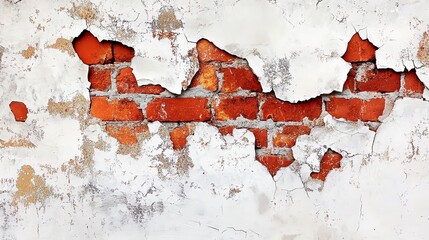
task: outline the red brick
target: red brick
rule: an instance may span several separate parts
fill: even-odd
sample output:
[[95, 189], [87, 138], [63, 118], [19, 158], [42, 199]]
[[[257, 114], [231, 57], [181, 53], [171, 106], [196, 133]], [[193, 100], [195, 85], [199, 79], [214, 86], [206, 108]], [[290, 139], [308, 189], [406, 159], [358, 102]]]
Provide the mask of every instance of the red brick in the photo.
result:
[[153, 121], [176, 122], [203, 121], [210, 120], [211, 116], [210, 110], [208, 107], [208, 100], [204, 98], [156, 98], [147, 105], [146, 111], [148, 120]]
[[356, 82], [355, 77], [356, 79], [356, 73], [357, 67], [355, 64], [350, 70], [347, 75], [347, 78], [343, 86], [343, 91], [348, 90], [349, 90], [353, 93], [357, 92], [356, 91]]
[[16, 121], [21, 122], [25, 122], [27, 118], [28, 110], [26, 106], [23, 102], [13, 101], [9, 104], [10, 109], [12, 112]]
[[[247, 129], [254, 134], [255, 138], [255, 144], [256, 148], [264, 148], [268, 146], [267, 137], [268, 133], [266, 129], [252, 128]], [[232, 135], [233, 131], [235, 128], [239, 129], [239, 127], [231, 126], [227, 126], [225, 127], [221, 127], [219, 130], [219, 132], [223, 135], [228, 135], [228, 134]]]
[[206, 63], [214, 61], [225, 62], [230, 62], [235, 61], [236, 57], [217, 47], [211, 42], [205, 39], [202, 39], [197, 42], [197, 46], [198, 58], [200, 62]]
[[289, 159], [283, 156], [273, 155], [267, 155], [265, 156], [257, 156], [257, 160], [266, 167], [269, 172], [272, 176], [275, 176], [277, 172], [280, 168], [287, 167], [294, 161], [293, 159]]
[[120, 144], [128, 145], [132, 145], [138, 143], [137, 134], [148, 131], [148, 127], [145, 125], [139, 124], [119, 125], [121, 126], [110, 124], [106, 126], [106, 130], [109, 135], [117, 139]]
[[262, 92], [262, 87], [256, 75], [252, 71], [251, 69], [247, 68], [222, 68], [221, 71], [223, 74], [223, 81], [221, 91], [229, 93], [232, 92], [236, 92], [240, 90], [248, 90], [256, 92]]
[[314, 179], [318, 179], [322, 181], [325, 181], [327, 176], [331, 170], [341, 167], [340, 162], [341, 164], [342, 155], [334, 152], [330, 153], [326, 153], [323, 157], [321, 161], [320, 171], [318, 173], [316, 172], [311, 173], [310, 176]]
[[150, 85], [138, 86], [137, 80], [136, 79], [133, 73], [133, 69], [129, 67], [122, 69], [119, 72], [117, 78], [116, 76], [116, 81], [117, 89], [119, 93], [134, 93], [153, 94], [158, 95], [163, 92], [165, 91], [165, 89], [159, 85]]
[[111, 83], [111, 70], [109, 69], [104, 69], [92, 66], [89, 67], [88, 79], [91, 84], [90, 87], [91, 90], [105, 91], [109, 90]]
[[306, 117], [310, 120], [316, 119], [321, 115], [322, 109], [322, 100], [320, 97], [301, 102], [295, 103], [291, 103], [279, 100], [273, 97], [266, 97], [265, 101], [261, 107], [262, 111], [262, 116], [263, 120], [273, 119], [273, 121], [302, 121]]
[[203, 64], [200, 64], [200, 68], [199, 70], [193, 78], [189, 87], [191, 88], [200, 86], [207, 90], [212, 91], [217, 91], [218, 89], [218, 79], [216, 73], [216, 66]]
[[170, 132], [170, 138], [173, 144], [173, 149], [176, 150], [181, 150], [185, 147], [187, 142], [186, 139], [191, 133], [191, 130], [186, 126], [182, 126], [176, 128]]
[[343, 118], [347, 120], [354, 121], [360, 120], [365, 121], [378, 121], [378, 119], [383, 113], [385, 105], [385, 98], [376, 98], [369, 100], [365, 100], [354, 98], [350, 99], [340, 98], [332, 98], [326, 102], [326, 109], [333, 117], [338, 118]]
[[113, 62], [112, 43], [107, 41], [99, 42], [97, 38], [88, 31], [84, 30], [78, 37], [74, 39], [72, 43], [75, 50], [82, 62], [88, 65], [97, 64], [105, 64]]
[[134, 121], [143, 120], [143, 115], [141, 110], [136, 103], [127, 99], [115, 99], [110, 101], [105, 97], [99, 97], [93, 96], [95, 97], [91, 97], [91, 115], [102, 120], [107, 121]]
[[114, 42], [112, 43], [113, 47], [113, 52], [114, 62], [131, 62], [131, 61], [135, 54], [135, 52], [133, 48], [129, 47], [118, 42]]
[[296, 142], [296, 139], [301, 135], [310, 134], [311, 129], [307, 126], [301, 125], [293, 125], [289, 126], [284, 126], [282, 132], [278, 132], [274, 138], [273, 139], [273, 146], [276, 147], [285, 147], [290, 148], [294, 146]]
[[216, 120], [224, 121], [227, 120], [234, 120], [241, 116], [244, 118], [253, 120], [257, 118], [258, 110], [259, 112], [258, 105], [258, 101], [256, 97], [228, 97], [224, 98], [221, 98], [218, 103], [214, 105], [215, 117]]
[[343, 59], [348, 62], [361, 62], [374, 61], [375, 59], [375, 52], [378, 48], [372, 44], [369, 40], [364, 40], [360, 37], [358, 33], [355, 33], [350, 40], [348, 44], [347, 49], [344, 55], [343, 54]]
[[356, 83], [356, 87], [358, 91], [363, 91], [384, 92], [392, 92], [399, 91], [401, 85], [400, 78], [400, 74], [390, 69], [383, 69], [379, 70], [375, 69], [373, 70], [369, 70], [364, 74], [362, 76]]
[[408, 95], [410, 95], [414, 93], [422, 94], [424, 92], [425, 86], [419, 79], [416, 73], [415, 69], [413, 69], [413, 70], [405, 72], [405, 81], [404, 85], [405, 89], [405, 93]]

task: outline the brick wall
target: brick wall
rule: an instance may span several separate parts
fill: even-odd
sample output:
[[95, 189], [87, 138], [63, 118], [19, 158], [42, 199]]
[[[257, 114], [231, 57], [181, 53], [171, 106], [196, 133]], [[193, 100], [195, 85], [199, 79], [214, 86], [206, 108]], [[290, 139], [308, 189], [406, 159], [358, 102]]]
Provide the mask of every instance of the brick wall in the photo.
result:
[[[134, 56], [133, 48], [111, 41], [100, 41], [88, 31], [84, 32], [72, 42], [74, 48], [83, 62], [89, 66], [88, 79], [90, 83], [91, 115], [103, 122], [109, 135], [116, 138], [122, 145], [132, 145], [138, 142], [136, 134], [148, 131], [147, 122], [160, 121], [170, 129], [170, 135], [175, 151], [182, 152], [186, 150], [186, 137], [192, 134], [194, 122], [206, 122], [217, 127], [222, 135], [232, 134], [234, 128], [245, 128], [252, 132], [257, 140], [255, 145], [257, 160], [266, 166], [271, 175], [275, 175], [278, 169], [289, 166], [293, 161], [291, 149], [300, 135], [309, 134], [312, 127], [323, 125], [323, 117], [327, 114], [352, 122], [360, 121], [376, 131], [381, 119], [388, 115], [396, 98], [411, 97], [421, 98], [424, 88], [414, 71], [399, 73], [389, 69], [376, 69], [375, 64], [375, 52], [377, 48], [367, 40], [362, 40], [357, 33], [351, 39], [343, 58], [352, 65], [342, 92], [336, 92], [298, 103], [290, 103], [277, 99], [273, 93], [263, 93], [257, 77], [248, 66], [246, 60], [232, 55], [218, 48], [208, 40], [202, 39], [196, 45], [200, 67], [187, 89], [180, 95], [175, 95], [158, 85], [138, 86], [129, 63]], [[311, 174], [313, 178], [324, 180], [331, 169], [340, 167], [341, 155], [329, 150], [323, 158], [320, 172]]]

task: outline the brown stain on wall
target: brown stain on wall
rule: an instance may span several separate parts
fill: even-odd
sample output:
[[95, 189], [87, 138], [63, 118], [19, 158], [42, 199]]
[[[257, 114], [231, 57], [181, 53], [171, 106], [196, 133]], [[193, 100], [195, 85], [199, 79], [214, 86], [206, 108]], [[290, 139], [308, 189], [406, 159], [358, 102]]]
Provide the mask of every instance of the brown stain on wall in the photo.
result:
[[71, 41], [72, 40], [70, 40], [63, 38], [57, 38], [55, 43], [48, 46], [46, 47], [49, 48], [57, 49], [64, 53], [65, 52], [69, 54], [70, 56], [74, 56], [75, 54]]
[[34, 56], [38, 57], [35, 55], [36, 49], [34, 46], [29, 45], [27, 48], [27, 49], [21, 51], [21, 55], [26, 59], [28, 59]]
[[15, 206], [20, 202], [24, 204], [27, 208], [30, 204], [43, 203], [48, 198], [52, 195], [52, 188], [47, 186], [44, 178], [38, 175], [36, 175], [34, 169], [29, 165], [23, 165], [20, 170], [16, 183], [17, 190], [14, 195], [13, 204]]
[[89, 1], [84, 1], [83, 3], [79, 5], [75, 5], [74, 2], [72, 8], [68, 10], [69, 14], [74, 18], [78, 19], [82, 19], [86, 21], [88, 23], [86, 24], [91, 23], [95, 21], [98, 17], [98, 11], [94, 5]]
[[429, 39], [428, 32], [424, 32], [421, 40], [419, 44], [419, 48], [417, 54], [418, 59], [423, 63], [425, 64], [429, 64]]
[[33, 143], [29, 140], [23, 137], [16, 137], [18, 138], [13, 138], [8, 140], [4, 140], [0, 139], [0, 148], [14, 147], [18, 147], [33, 148], [35, 147], [34, 143]]

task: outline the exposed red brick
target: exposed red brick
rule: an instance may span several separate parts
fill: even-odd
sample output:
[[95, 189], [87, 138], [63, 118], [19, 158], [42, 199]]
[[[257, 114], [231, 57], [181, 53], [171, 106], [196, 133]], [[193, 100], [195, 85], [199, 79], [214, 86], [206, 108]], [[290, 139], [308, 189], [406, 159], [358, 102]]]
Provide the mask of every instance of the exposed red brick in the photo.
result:
[[119, 72], [117, 78], [116, 76], [116, 81], [117, 89], [119, 93], [136, 93], [151, 94], [155, 94], [157, 95], [165, 91], [165, 90], [162, 86], [158, 85], [150, 85], [138, 86], [137, 80], [136, 79], [133, 73], [133, 69], [129, 67], [122, 69]]
[[221, 71], [223, 74], [223, 78], [222, 89], [221, 87], [222, 92], [236, 92], [240, 90], [248, 90], [256, 92], [262, 92], [262, 87], [256, 75], [252, 71], [251, 69], [247, 68], [222, 68]]
[[198, 58], [200, 62], [207, 63], [212, 61], [227, 62], [231, 62], [236, 59], [236, 57], [232, 55], [231, 55], [225, 51], [220, 49], [217, 47], [211, 42], [205, 39], [202, 39], [197, 42], [197, 46]]
[[185, 125], [185, 126], [178, 127], [171, 131], [170, 134], [170, 138], [173, 144], [173, 149], [176, 150], [182, 150], [185, 146], [187, 141], [186, 140], [186, 139], [191, 133], [190, 129]]
[[135, 144], [138, 143], [137, 134], [148, 131], [148, 127], [146, 125], [138, 124], [121, 125], [119, 126], [111, 124], [106, 125], [106, 130], [109, 135], [117, 139], [120, 144], [129, 145]]
[[369, 70], [364, 74], [362, 76], [356, 83], [356, 87], [358, 91], [363, 91], [386, 92], [394, 92], [399, 90], [401, 86], [400, 77], [400, 73], [395, 72], [391, 69], [383, 69], [379, 70], [374, 68], [373, 70]]
[[88, 79], [91, 84], [89, 89], [101, 91], [106, 91], [110, 88], [111, 82], [111, 70], [109, 69], [104, 69], [92, 66], [89, 67]]
[[371, 61], [375, 60], [375, 52], [378, 48], [372, 44], [369, 40], [364, 40], [360, 37], [358, 33], [355, 33], [350, 40], [348, 44], [347, 49], [344, 55], [343, 54], [343, 59], [348, 62], [362, 62]]
[[293, 159], [289, 159], [284, 156], [272, 155], [266, 155], [264, 156], [257, 156], [257, 160], [266, 167], [269, 172], [272, 176], [275, 176], [278, 170], [283, 167], [288, 167], [294, 161]]
[[321, 115], [322, 109], [322, 100], [320, 97], [301, 102], [295, 103], [291, 103], [279, 100], [274, 97], [265, 97], [265, 101], [261, 107], [262, 111], [262, 116], [263, 120], [273, 119], [275, 121], [302, 121], [306, 116], [310, 120], [316, 119]]
[[113, 52], [114, 62], [131, 62], [131, 61], [135, 54], [135, 52], [133, 48], [129, 47], [118, 42], [114, 42], [112, 43], [113, 47]]
[[78, 37], [74, 39], [72, 43], [75, 50], [82, 62], [88, 65], [97, 64], [105, 64], [113, 62], [112, 43], [107, 41], [99, 42], [97, 38], [88, 31], [84, 30]]
[[310, 176], [314, 179], [318, 179], [322, 181], [325, 181], [327, 176], [331, 170], [335, 169], [336, 168], [340, 168], [340, 163], [343, 155], [333, 152], [329, 153], [326, 153], [323, 157], [321, 161], [320, 170], [318, 173], [316, 172], [311, 173]]
[[200, 64], [200, 68], [199, 70], [193, 78], [189, 87], [191, 88], [195, 87], [200, 86], [207, 90], [212, 91], [217, 91], [218, 89], [218, 79], [216, 73], [216, 66], [204, 64]]
[[[264, 148], [268, 146], [268, 142], [267, 139], [268, 133], [266, 129], [252, 128], [247, 129], [252, 132], [254, 134], [255, 138], [255, 144], [256, 148]], [[239, 129], [239, 127], [233, 126], [225, 126], [227, 127], [223, 127], [219, 128], [219, 130], [222, 135], [228, 135], [228, 134], [232, 135], [233, 131], [235, 128]]]
[[178, 122], [201, 121], [206, 121], [211, 119], [210, 109], [208, 107], [208, 100], [204, 98], [156, 98], [147, 105], [146, 111], [148, 120], [153, 121]]
[[364, 100], [356, 98], [349, 99], [341, 98], [332, 98], [326, 102], [326, 109], [330, 114], [336, 118], [343, 118], [347, 120], [354, 121], [360, 120], [365, 121], [378, 121], [378, 119], [383, 113], [385, 106], [385, 98], [376, 98], [368, 100]]
[[347, 75], [347, 78], [343, 86], [343, 91], [348, 90], [349, 90], [353, 93], [356, 92], [356, 79], [355, 81], [357, 67], [355, 64], [350, 70]]
[[275, 137], [273, 139], [273, 146], [276, 147], [285, 147], [290, 148], [294, 146], [296, 142], [296, 140], [300, 135], [309, 134], [310, 134], [311, 129], [307, 126], [301, 125], [293, 125], [289, 126], [284, 126], [284, 127], [282, 131], [277, 133]]
[[141, 110], [136, 103], [130, 100], [126, 99], [116, 99], [109, 101], [106, 97], [102, 97], [92, 96], [91, 99], [91, 115], [102, 120], [107, 121], [134, 121], [143, 120], [143, 115]]
[[258, 105], [258, 101], [256, 97], [226, 97], [220, 99], [218, 103], [214, 105], [215, 119], [223, 121], [228, 120], [234, 120], [241, 116], [244, 118], [253, 120], [257, 118], [258, 110], [259, 112]]
[[419, 79], [416, 73], [415, 69], [413, 69], [413, 70], [405, 72], [405, 81], [404, 85], [405, 89], [405, 93], [408, 95], [415, 93], [422, 94], [425, 88], [425, 86]]
[[23, 102], [13, 101], [9, 104], [10, 109], [12, 112], [16, 121], [23, 122], [25, 122], [27, 118], [28, 110], [26, 106]]

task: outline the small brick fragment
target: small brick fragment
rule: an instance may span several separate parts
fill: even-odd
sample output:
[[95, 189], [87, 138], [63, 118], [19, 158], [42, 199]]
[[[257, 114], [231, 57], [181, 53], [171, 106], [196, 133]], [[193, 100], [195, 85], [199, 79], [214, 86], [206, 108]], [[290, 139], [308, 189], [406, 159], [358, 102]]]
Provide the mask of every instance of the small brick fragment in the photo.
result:
[[111, 124], [106, 125], [106, 130], [109, 135], [117, 139], [120, 144], [128, 145], [132, 145], [138, 143], [137, 134], [148, 131], [148, 127], [146, 125], [138, 124], [121, 125], [119, 126]]
[[343, 54], [343, 59], [348, 62], [361, 62], [374, 61], [375, 59], [375, 52], [378, 48], [372, 44], [369, 40], [364, 40], [360, 37], [358, 33], [355, 33], [350, 40], [348, 44], [347, 49], [344, 55]]
[[25, 122], [27, 118], [28, 110], [26, 106], [23, 102], [16, 101], [12, 101], [9, 105], [10, 109], [12, 112], [16, 121], [21, 122]]
[[104, 69], [92, 66], [89, 67], [88, 77], [88, 81], [91, 83], [90, 88], [91, 90], [106, 91], [110, 88], [111, 82], [111, 70], [109, 69]]
[[208, 99], [204, 98], [156, 98], [147, 105], [146, 112], [148, 120], [153, 121], [176, 122], [203, 121], [210, 120], [211, 116], [210, 110], [208, 106]]
[[118, 42], [114, 42], [112, 43], [113, 49], [113, 54], [114, 62], [131, 62], [131, 61], [135, 54], [135, 52], [133, 48], [129, 47]]
[[132, 71], [134, 70], [130, 67], [128, 67], [120, 70], [116, 78], [116, 83], [118, 92], [121, 93], [136, 93], [151, 94], [158, 95], [165, 91], [165, 90], [162, 86], [158, 85], [150, 85], [138, 86], [137, 80], [136, 79]]
[[269, 172], [272, 176], [275, 176], [279, 169], [284, 167], [288, 167], [294, 161], [293, 159], [289, 159], [284, 156], [272, 155], [265, 155], [263, 156], [257, 156], [257, 160], [266, 167]]
[[255, 92], [262, 92], [262, 87], [257, 77], [250, 68], [222, 68], [221, 71], [223, 74], [223, 81], [221, 91], [227, 93], [236, 92], [240, 90], [247, 90]]
[[[268, 132], [266, 129], [252, 128], [247, 129], [254, 134], [255, 138], [255, 144], [256, 148], [264, 148], [268, 146]], [[233, 126], [227, 126], [225, 127], [221, 127], [219, 130], [219, 132], [223, 135], [228, 135], [228, 134], [232, 135], [233, 131], [235, 128], [239, 129], [239, 127]]]
[[215, 117], [216, 120], [224, 121], [229, 120], [234, 120], [241, 116], [244, 118], [253, 120], [257, 118], [258, 110], [259, 112], [258, 105], [258, 101], [256, 97], [228, 97], [224, 98], [221, 98], [218, 103], [214, 105]]
[[88, 65], [113, 63], [112, 43], [108, 41], [99, 42], [97, 38], [88, 31], [84, 30], [78, 37], [73, 40], [72, 44], [74, 49], [78, 55], [82, 62]]
[[262, 116], [263, 120], [271, 119], [274, 121], [302, 121], [306, 117], [310, 120], [317, 119], [321, 115], [322, 109], [322, 100], [320, 97], [301, 102], [295, 103], [291, 103], [277, 99], [274, 97], [264, 97], [265, 101], [262, 105]]
[[116, 99], [109, 101], [107, 97], [103, 97], [93, 96], [91, 99], [91, 115], [102, 120], [107, 121], [136, 121], [143, 120], [142, 110], [138, 108], [138, 105], [134, 102], [130, 100], [126, 99]]
[[385, 98], [377, 98], [366, 100], [355, 98], [350, 99], [340, 98], [332, 98], [326, 102], [326, 109], [329, 114], [336, 118], [343, 118], [350, 121], [355, 121], [359, 120], [366, 121], [378, 121], [378, 119], [383, 113], [385, 106]]
[[335, 152], [329, 152], [331, 153], [326, 153], [323, 157], [321, 161], [320, 170], [319, 172], [314, 172], [309, 175], [314, 179], [318, 179], [322, 181], [325, 181], [327, 176], [329, 172], [336, 168], [340, 168], [341, 166], [340, 162], [341, 164], [342, 155]]
[[220, 49], [211, 42], [205, 39], [202, 39], [197, 42], [197, 44], [198, 60], [203, 63], [206, 63], [214, 61], [225, 62], [230, 62], [235, 61], [236, 57], [230, 54], [225, 51]]
[[173, 144], [173, 149], [176, 150], [181, 150], [185, 147], [187, 142], [186, 139], [191, 133], [191, 131], [186, 125], [184, 126], [178, 127], [171, 131], [170, 134], [170, 138]]
[[405, 81], [404, 85], [405, 89], [405, 93], [408, 95], [410, 95], [414, 93], [421, 94], [424, 92], [425, 86], [419, 79], [416, 73], [415, 69], [413, 69], [413, 70], [405, 72]]
[[401, 87], [400, 74], [391, 69], [383, 69], [379, 70], [374, 68], [373, 70], [369, 70], [364, 74], [362, 76], [356, 83], [356, 90], [361, 91], [386, 92], [392, 92], [399, 91], [400, 87]]
[[296, 142], [296, 139], [301, 135], [310, 134], [311, 129], [307, 126], [301, 125], [291, 125], [289, 126], [284, 126], [283, 130], [282, 131], [277, 133], [275, 137], [273, 139], [273, 146], [276, 147], [285, 147], [290, 148], [294, 146]]
[[216, 73], [216, 66], [203, 64], [200, 64], [200, 68], [199, 70], [193, 78], [189, 87], [192, 88], [200, 86], [207, 90], [212, 91], [214, 91], [213, 92], [218, 90], [218, 81], [219, 83]]

